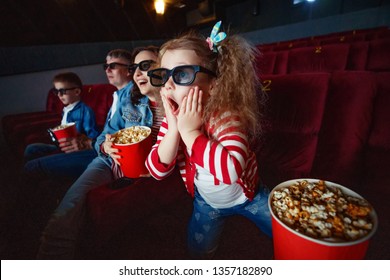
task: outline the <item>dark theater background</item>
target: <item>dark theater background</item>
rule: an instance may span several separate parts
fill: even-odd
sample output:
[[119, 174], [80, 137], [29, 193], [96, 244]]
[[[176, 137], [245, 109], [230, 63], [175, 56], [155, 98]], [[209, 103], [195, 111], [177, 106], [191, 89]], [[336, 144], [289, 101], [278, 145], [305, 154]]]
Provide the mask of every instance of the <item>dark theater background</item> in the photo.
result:
[[[138, 46], [158, 45], [191, 28], [197, 28], [207, 36], [216, 21], [222, 20], [223, 29], [231, 34], [241, 34], [261, 51], [256, 61], [263, 89], [268, 95], [268, 117], [272, 125], [266, 128], [263, 137], [258, 142], [256, 154], [259, 160], [261, 177], [271, 188], [284, 181], [297, 178], [317, 178], [339, 183], [359, 193], [374, 206], [379, 220], [377, 232], [371, 239], [365, 259], [390, 259], [390, 204], [386, 201], [390, 194], [390, 130], [388, 126], [390, 119], [390, 0], [165, 0], [164, 14], [158, 14], [153, 0], [0, 0], [0, 242], [0, 259], [34, 259], [39, 243], [40, 232], [71, 182], [47, 180], [41, 183], [28, 205], [21, 205], [17, 202], [20, 190], [16, 185], [23, 163], [23, 151], [27, 144], [39, 141], [50, 141], [45, 131], [60, 120], [62, 110], [50, 92], [53, 76], [59, 72], [72, 71], [78, 74], [84, 83], [85, 102], [98, 112], [97, 117], [103, 125], [111, 103], [112, 89], [107, 86], [107, 78], [102, 68], [107, 52], [116, 48], [133, 49]], [[150, 178], [142, 179], [135, 184], [115, 191], [101, 185], [88, 196], [88, 224], [84, 230], [77, 259], [187, 259], [185, 244], [186, 226], [192, 207], [191, 198], [186, 194], [178, 175], [174, 173], [168, 180], [159, 183]], [[270, 259], [274, 257], [272, 240], [266, 238], [253, 224], [241, 217], [233, 217], [226, 226], [216, 259]], [[158, 215], [138, 212], [130, 206], [136, 202], [136, 195], [146, 183], [152, 196], [154, 187], [167, 187], [167, 195], [155, 199], [160, 208]]]

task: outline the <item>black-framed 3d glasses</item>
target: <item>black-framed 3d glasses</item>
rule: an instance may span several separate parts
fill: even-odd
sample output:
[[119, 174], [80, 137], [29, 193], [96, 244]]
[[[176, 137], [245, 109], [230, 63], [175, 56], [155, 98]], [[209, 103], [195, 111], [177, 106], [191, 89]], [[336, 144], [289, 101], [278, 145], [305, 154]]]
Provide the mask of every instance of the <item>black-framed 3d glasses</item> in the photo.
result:
[[61, 96], [66, 94], [68, 92], [66, 91], [73, 90], [78, 88], [80, 87], [73, 87], [71, 88], [62, 88], [58, 89], [54, 88], [52, 89], [52, 93], [57, 96], [58, 96], [59, 93]]
[[198, 72], [202, 72], [210, 75], [216, 77], [216, 74], [212, 71], [198, 65], [181, 65], [174, 68], [170, 70], [165, 68], [160, 68], [148, 71], [147, 75], [150, 77], [150, 81], [152, 85], [156, 87], [160, 87], [164, 85], [168, 80], [171, 75], [175, 84], [184, 86], [191, 85], [194, 81]]
[[147, 71], [151, 68], [150, 67], [156, 62], [152, 60], [145, 60], [138, 63], [133, 63], [135, 64], [130, 65], [130, 69], [134, 71], [139, 67], [140, 70], [143, 71]]
[[128, 68], [131, 66], [127, 64], [117, 63], [119, 62], [115, 62], [111, 63], [107, 64], [108, 63], [103, 64], [103, 69], [106, 71], [109, 67], [112, 70], [117, 68], [117, 66], [122, 66]]

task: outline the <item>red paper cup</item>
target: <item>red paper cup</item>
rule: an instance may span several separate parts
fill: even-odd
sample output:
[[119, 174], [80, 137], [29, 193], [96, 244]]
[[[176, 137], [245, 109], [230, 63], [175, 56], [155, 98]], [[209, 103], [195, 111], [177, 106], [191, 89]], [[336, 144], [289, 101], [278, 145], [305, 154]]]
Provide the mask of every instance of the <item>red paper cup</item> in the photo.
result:
[[[318, 182], [318, 179], [297, 179], [284, 182], [276, 186], [271, 192], [268, 200], [268, 204], [272, 217], [272, 227], [273, 235], [274, 255], [275, 259], [280, 260], [343, 260], [364, 259], [371, 238], [377, 230], [378, 222], [376, 213], [373, 208], [370, 214], [370, 217], [373, 223], [373, 227], [369, 234], [358, 240], [342, 242], [331, 242], [313, 238], [298, 232], [289, 227], [274, 214], [271, 206], [271, 202], [274, 192], [284, 187], [290, 186], [299, 181], [305, 180], [309, 182]], [[326, 186], [336, 187], [341, 189], [345, 195], [362, 198], [360, 195], [345, 187], [328, 181], [326, 181]]]
[[77, 136], [77, 131], [75, 123], [73, 122], [74, 123], [69, 123], [65, 125], [61, 125], [59, 129], [55, 128], [51, 129], [57, 139], [58, 140], [62, 138], [72, 138]]
[[[135, 143], [125, 144], [121, 144], [113, 143], [113, 147], [118, 149], [120, 151], [116, 153], [122, 157], [117, 161], [120, 163], [120, 167], [125, 177], [132, 178], [137, 178], [150, 175], [145, 165], [145, 162], [148, 155], [151, 150], [152, 144], [151, 130], [149, 127], [141, 126], [143, 128], [149, 130], [149, 135], [144, 139], [139, 142]], [[128, 129], [127, 128], [120, 130], [122, 131]]]

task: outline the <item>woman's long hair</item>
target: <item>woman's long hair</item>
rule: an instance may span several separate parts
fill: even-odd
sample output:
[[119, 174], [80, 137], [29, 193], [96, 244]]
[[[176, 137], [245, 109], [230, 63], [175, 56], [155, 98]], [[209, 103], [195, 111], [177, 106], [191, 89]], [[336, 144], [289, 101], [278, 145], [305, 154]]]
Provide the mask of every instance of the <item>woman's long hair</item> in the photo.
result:
[[[159, 49], [159, 47], [155, 46], [148, 46], [144, 47], [139, 47], [134, 49], [132, 53], [133, 61], [133, 63], [135, 58], [140, 52], [144, 51], [147, 51], [152, 53], [157, 57], [158, 57]], [[133, 104], [139, 104], [139, 101], [143, 96], [138, 87], [136, 83], [134, 83], [131, 93], [131, 100]], [[158, 89], [155, 90], [158, 91]]]

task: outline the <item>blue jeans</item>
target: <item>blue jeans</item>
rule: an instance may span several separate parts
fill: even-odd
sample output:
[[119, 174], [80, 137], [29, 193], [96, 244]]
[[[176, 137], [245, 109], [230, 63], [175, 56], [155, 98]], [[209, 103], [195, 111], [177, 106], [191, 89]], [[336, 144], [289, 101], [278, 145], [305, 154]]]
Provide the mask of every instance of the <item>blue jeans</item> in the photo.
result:
[[40, 157], [29, 161], [25, 164], [24, 169], [25, 174], [35, 179], [40, 180], [47, 178], [56, 179], [63, 177], [74, 179], [76, 179], [82, 174], [89, 164], [97, 155], [96, 151], [92, 149], [68, 153], [63, 153], [63, 152], [51, 155]]
[[78, 239], [84, 220], [86, 196], [89, 191], [99, 186], [113, 181], [113, 177], [110, 165], [100, 157], [96, 157], [88, 166], [82, 175], [74, 183], [67, 192], [59, 205], [52, 215], [42, 234], [40, 246], [37, 257], [39, 259], [73, 259], [75, 256], [75, 252]]
[[189, 252], [192, 257], [197, 258], [206, 258], [211, 256], [216, 251], [218, 244], [226, 219], [230, 216], [238, 214], [246, 217], [255, 223], [257, 227], [270, 237], [272, 237], [271, 215], [268, 206], [268, 202], [269, 190], [262, 187], [252, 201], [249, 200], [242, 204], [230, 208], [222, 209], [216, 209], [207, 204], [196, 190], [193, 205], [193, 212], [188, 227], [188, 237], [187, 239]]
[[61, 152], [61, 151], [57, 145], [52, 144], [36, 143], [32, 143], [34, 144], [30, 144], [25, 148], [24, 155], [25, 160], [28, 161], [38, 158], [50, 155], [51, 154]]

